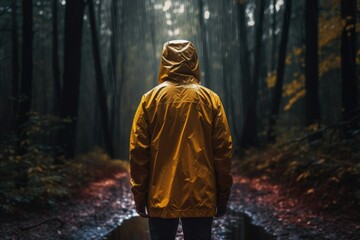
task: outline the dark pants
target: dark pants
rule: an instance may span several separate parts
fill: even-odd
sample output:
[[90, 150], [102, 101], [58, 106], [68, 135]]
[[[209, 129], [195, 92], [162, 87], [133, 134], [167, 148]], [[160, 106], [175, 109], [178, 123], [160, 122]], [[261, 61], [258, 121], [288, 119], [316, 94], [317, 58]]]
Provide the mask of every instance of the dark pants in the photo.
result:
[[[184, 240], [211, 240], [211, 229], [213, 218], [211, 217], [188, 217], [186, 218], [181, 218], [182, 228], [183, 228]], [[149, 227], [152, 240], [170, 240], [175, 239], [179, 221], [179, 218], [149, 218]]]

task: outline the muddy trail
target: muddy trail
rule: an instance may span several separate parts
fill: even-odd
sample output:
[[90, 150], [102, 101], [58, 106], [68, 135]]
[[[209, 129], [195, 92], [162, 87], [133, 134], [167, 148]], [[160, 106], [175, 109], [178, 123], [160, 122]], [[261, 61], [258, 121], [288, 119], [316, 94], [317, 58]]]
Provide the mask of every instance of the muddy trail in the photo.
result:
[[[136, 214], [128, 182], [128, 173], [120, 172], [111, 178], [102, 180], [91, 184], [70, 201], [65, 201], [56, 208], [38, 213], [27, 211], [16, 218], [1, 218], [0, 233], [1, 239], [75, 239], [104, 239], [108, 240], [119, 239], [149, 239], [146, 219], [141, 218]], [[213, 239], [265, 240], [272, 239], [302, 239], [306, 240], [313, 239], [323, 239], [346, 240], [359, 239], [360, 233], [360, 224], [355, 222], [343, 215], [331, 216], [324, 213], [315, 213], [300, 202], [283, 194], [278, 185], [271, 184], [267, 179], [259, 178], [250, 179], [245, 177], [234, 175], [234, 182], [227, 215], [221, 218], [215, 218], [213, 226]], [[177, 239], [182, 239], [181, 224], [178, 230]]]

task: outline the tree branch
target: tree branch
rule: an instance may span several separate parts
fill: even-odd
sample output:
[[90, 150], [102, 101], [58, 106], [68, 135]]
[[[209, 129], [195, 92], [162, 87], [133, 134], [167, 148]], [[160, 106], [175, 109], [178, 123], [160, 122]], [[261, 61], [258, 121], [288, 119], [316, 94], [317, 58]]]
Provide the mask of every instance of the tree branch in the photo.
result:
[[52, 221], [56, 221], [60, 223], [59, 228], [62, 228], [64, 226], [65, 222], [64, 222], [58, 218], [51, 218], [53, 219], [48, 219], [36, 224], [24, 227], [22, 227], [18, 226], [21, 231], [26, 231], [33, 228], [37, 227], [41, 225]]

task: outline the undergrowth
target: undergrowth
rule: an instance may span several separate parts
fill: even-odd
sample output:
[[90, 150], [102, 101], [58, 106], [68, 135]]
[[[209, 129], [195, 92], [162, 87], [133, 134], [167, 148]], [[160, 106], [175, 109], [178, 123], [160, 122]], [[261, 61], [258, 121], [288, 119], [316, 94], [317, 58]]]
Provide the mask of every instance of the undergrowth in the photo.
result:
[[67, 158], [61, 153], [60, 148], [51, 143], [49, 136], [60, 129], [69, 120], [63, 120], [54, 116], [42, 116], [36, 113], [30, 113], [30, 119], [23, 128], [21, 134], [10, 134], [0, 142], [0, 215], [18, 214], [23, 208], [40, 209], [56, 206], [61, 200], [68, 199], [89, 183], [102, 178], [109, 177], [117, 172], [127, 170], [127, 163], [119, 160], [112, 160], [101, 148], [96, 148], [89, 153], [79, 156], [74, 159]]
[[[355, 218], [359, 219], [360, 215], [359, 211], [360, 207], [360, 137], [357, 131], [353, 131], [352, 137], [344, 137], [342, 129], [336, 128], [323, 128], [312, 130], [308, 129], [297, 134], [298, 138], [290, 138], [285, 135], [279, 138], [276, 144], [267, 146], [264, 150], [248, 150], [240, 160], [235, 162], [234, 167], [238, 173], [250, 177], [263, 177], [281, 186], [283, 191], [291, 196], [301, 199], [303, 203], [315, 209], [335, 213], [346, 213]], [[287, 134], [290, 135], [294, 136], [293, 132]]]

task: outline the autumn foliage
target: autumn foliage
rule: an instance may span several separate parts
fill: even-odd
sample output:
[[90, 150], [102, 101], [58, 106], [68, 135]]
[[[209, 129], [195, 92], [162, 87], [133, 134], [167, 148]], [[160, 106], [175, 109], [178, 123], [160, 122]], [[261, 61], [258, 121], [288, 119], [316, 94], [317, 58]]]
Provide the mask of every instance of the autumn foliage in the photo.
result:
[[[326, 81], [329, 74], [339, 73], [341, 67], [340, 44], [342, 31], [345, 25], [345, 20], [341, 18], [341, 0], [333, 0], [329, 1], [322, 1], [321, 6], [321, 11], [319, 15], [319, 23], [318, 27], [319, 31], [318, 41], [319, 49], [319, 73], [320, 81]], [[304, 61], [305, 45], [293, 46], [288, 50], [286, 61], [287, 67], [298, 69], [289, 74], [287, 82], [283, 85], [283, 90], [284, 103], [283, 110], [288, 112], [296, 102], [304, 97], [306, 93], [305, 88], [305, 59]], [[275, 86], [277, 73], [274, 71], [270, 71], [265, 80], [268, 88], [272, 88]], [[356, 28], [356, 32], [360, 34], [360, 24], [348, 26], [346, 28]], [[356, 61], [358, 66], [360, 66], [360, 49], [356, 53]]]

